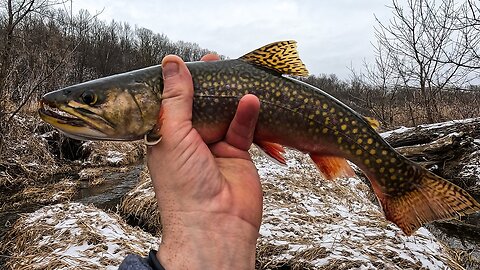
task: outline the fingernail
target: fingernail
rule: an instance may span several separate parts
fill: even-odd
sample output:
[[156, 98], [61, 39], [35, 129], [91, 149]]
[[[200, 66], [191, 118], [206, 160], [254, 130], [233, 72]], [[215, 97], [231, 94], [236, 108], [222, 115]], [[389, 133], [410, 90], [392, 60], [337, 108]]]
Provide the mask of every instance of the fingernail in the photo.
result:
[[168, 77], [174, 76], [178, 74], [179, 72], [179, 67], [178, 63], [174, 62], [168, 62], [163, 65], [163, 75], [164, 79]]

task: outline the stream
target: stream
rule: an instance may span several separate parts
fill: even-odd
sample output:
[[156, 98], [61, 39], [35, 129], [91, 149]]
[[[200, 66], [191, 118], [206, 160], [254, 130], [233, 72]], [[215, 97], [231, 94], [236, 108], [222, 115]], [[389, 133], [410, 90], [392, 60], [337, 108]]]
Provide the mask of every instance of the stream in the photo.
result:
[[[131, 166], [127, 166], [128, 170], [121, 172], [115, 172], [107, 171], [103, 176], [106, 180], [100, 184], [93, 187], [89, 187], [87, 182], [81, 181], [79, 188], [71, 201], [86, 204], [92, 204], [101, 209], [115, 212], [123, 196], [137, 184], [143, 165], [135, 165]], [[23, 214], [34, 212], [44, 206], [43, 204], [30, 204], [14, 210], [0, 212], [0, 242], [3, 241], [4, 235], [15, 221]], [[0, 202], [8, 202], [8, 194], [0, 194]], [[5, 259], [5, 255], [0, 254], [0, 270]]]

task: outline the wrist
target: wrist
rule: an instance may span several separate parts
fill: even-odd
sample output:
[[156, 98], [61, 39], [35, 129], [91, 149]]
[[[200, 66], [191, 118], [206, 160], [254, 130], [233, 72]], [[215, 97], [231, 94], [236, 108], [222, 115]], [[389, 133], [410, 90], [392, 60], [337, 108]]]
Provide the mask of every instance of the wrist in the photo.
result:
[[175, 224], [164, 223], [163, 234], [157, 257], [166, 270], [183, 269], [254, 269], [255, 263], [255, 251], [256, 241], [258, 237], [258, 229], [242, 220], [235, 220], [239, 218], [230, 216], [220, 220], [213, 218], [206, 218], [203, 223], [198, 224], [187, 224], [179, 222], [177, 217]]

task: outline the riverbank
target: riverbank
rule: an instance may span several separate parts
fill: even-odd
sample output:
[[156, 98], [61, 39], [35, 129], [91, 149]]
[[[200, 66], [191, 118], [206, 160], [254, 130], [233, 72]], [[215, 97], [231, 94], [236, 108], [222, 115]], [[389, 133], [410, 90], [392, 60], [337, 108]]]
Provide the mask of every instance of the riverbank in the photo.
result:
[[[429, 268], [476, 269], [480, 266], [478, 217], [473, 216], [465, 223], [454, 224], [446, 223], [430, 225], [411, 238], [404, 236], [396, 227], [385, 221], [378, 207], [372, 201], [372, 194], [359, 173], [359, 177], [330, 182], [322, 179], [308, 157], [295, 151], [287, 151], [288, 167], [280, 167], [266, 159], [253, 148], [252, 155], [261, 176], [264, 193], [264, 217], [257, 249], [257, 269], [282, 269], [289, 268], [314, 269], [329, 267], [344, 269], [354, 269], [362, 266], [374, 269], [393, 268], [397, 265], [413, 269]], [[25, 227], [34, 228], [40, 224], [26, 224], [33, 219], [24, 218], [18, 219], [36, 211], [45, 212], [44, 206], [63, 203], [59, 209], [72, 209], [70, 202], [81, 203], [78, 209], [92, 205], [96, 206], [95, 210], [88, 208], [90, 212], [119, 211], [115, 217], [144, 229], [154, 241], [161, 231], [147, 171], [143, 167], [145, 148], [142, 143], [80, 142], [69, 139], [43, 125], [32, 116], [16, 118], [18, 144], [8, 146], [9, 155], [0, 161], [0, 231], [0, 239], [3, 253], [0, 257], [0, 264], [19, 259], [23, 246], [14, 247], [10, 244], [5, 248], [6, 241], [16, 238], [26, 239], [35, 238], [22, 235]], [[423, 128], [429, 131], [430, 141], [445, 143], [441, 149], [451, 159], [445, 160], [431, 151], [422, 161], [437, 173], [446, 177], [457, 174], [465, 181], [475, 183], [479, 173], [480, 139], [461, 129], [466, 123], [459, 122], [459, 127], [447, 135], [434, 128], [442, 125]], [[412, 153], [412, 149], [424, 149], [429, 141], [422, 139], [423, 147], [402, 145], [398, 150]], [[403, 129], [383, 134], [391, 139], [403, 132], [422, 133], [418, 130]], [[59, 221], [70, 218], [70, 212], [59, 211]], [[454, 155], [449, 155], [448, 149], [455, 149]], [[472, 184], [473, 196], [477, 187]], [[49, 231], [50, 236], [59, 232]], [[413, 158], [420, 159], [417, 153]]]

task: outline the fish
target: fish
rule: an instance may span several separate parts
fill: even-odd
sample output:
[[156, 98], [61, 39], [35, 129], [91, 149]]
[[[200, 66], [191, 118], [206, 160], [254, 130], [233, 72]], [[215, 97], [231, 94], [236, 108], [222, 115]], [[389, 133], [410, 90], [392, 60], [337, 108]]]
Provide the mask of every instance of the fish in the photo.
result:
[[[261, 103], [258, 121], [254, 135], [254, 143], [266, 154], [281, 164], [286, 164], [284, 147], [294, 148], [309, 155], [325, 179], [333, 180], [342, 177], [349, 177], [355, 174], [347, 160], [356, 165], [368, 178], [387, 220], [393, 222], [407, 235], [411, 235], [420, 227], [432, 221], [456, 218], [480, 211], [480, 204], [463, 189], [404, 157], [388, 144], [375, 130], [379, 122], [361, 115], [321, 89], [300, 81], [295, 77], [308, 75], [308, 70], [299, 57], [295, 40], [288, 40], [269, 44], [235, 59], [201, 62], [187, 62], [194, 86], [194, 98], [192, 112], [192, 123], [206, 143], [214, 143], [223, 139], [242, 96], [249, 94], [257, 96]], [[41, 119], [73, 138], [84, 140], [108, 140], [127, 141], [140, 140], [155, 141], [156, 132], [161, 124], [156, 122], [161, 108], [163, 86], [162, 67], [157, 65], [82, 83], [48, 93], [41, 98], [39, 112]]]

